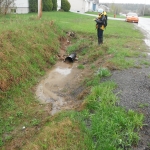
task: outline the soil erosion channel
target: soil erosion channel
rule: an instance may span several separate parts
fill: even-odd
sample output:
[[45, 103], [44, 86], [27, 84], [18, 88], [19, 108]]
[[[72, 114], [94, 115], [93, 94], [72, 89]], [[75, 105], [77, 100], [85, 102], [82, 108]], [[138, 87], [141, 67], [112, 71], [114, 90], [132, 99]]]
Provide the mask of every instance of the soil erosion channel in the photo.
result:
[[51, 105], [51, 107], [50, 114], [53, 115], [58, 112], [62, 110], [70, 109], [74, 107], [79, 101], [74, 101], [73, 99], [68, 92], [73, 88], [78, 81], [80, 81], [80, 76], [81, 78], [82, 74], [81, 70], [77, 68], [78, 64], [77, 62], [71, 63], [66, 63], [62, 61], [58, 61], [55, 65], [40, 82], [36, 89], [36, 95], [41, 103], [44, 104], [50, 103]]

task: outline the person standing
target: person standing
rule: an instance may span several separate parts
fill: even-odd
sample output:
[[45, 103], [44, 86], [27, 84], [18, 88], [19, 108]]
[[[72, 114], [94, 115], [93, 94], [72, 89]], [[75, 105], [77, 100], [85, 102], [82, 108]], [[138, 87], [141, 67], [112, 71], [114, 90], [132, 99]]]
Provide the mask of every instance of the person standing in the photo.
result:
[[104, 9], [98, 9], [98, 17], [95, 19], [97, 31], [98, 43], [98, 45], [103, 44], [103, 32], [105, 28], [107, 25], [107, 15], [105, 11], [102, 10]]

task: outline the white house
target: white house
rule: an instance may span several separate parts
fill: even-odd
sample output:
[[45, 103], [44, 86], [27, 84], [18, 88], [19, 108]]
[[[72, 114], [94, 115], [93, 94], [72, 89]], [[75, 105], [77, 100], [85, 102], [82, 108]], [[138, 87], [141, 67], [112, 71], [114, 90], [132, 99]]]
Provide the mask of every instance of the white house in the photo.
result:
[[79, 12], [83, 13], [89, 11], [96, 11], [97, 9], [97, 4], [93, 1], [95, 0], [68, 0], [68, 2], [69, 2], [71, 6], [70, 11], [75, 12]]
[[61, 9], [61, 0], [57, 0], [57, 10]]
[[21, 14], [24, 13], [22, 14], [27, 13], [29, 12], [29, 4], [28, 0], [15, 0], [15, 13]]
[[[9, 11], [10, 12], [21, 14], [29, 13], [29, 1], [27, 0], [16, 0], [14, 1], [15, 5], [13, 7], [12, 5]], [[61, 7], [61, 0], [57, 0], [57, 9], [58, 11]]]

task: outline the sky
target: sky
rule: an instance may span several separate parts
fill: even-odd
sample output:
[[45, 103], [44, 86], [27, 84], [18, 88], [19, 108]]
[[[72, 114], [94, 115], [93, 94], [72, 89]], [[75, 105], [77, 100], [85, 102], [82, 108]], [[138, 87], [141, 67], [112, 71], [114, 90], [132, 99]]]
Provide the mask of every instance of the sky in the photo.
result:
[[127, 3], [140, 4], [150, 4], [150, 0], [99, 0], [100, 3]]

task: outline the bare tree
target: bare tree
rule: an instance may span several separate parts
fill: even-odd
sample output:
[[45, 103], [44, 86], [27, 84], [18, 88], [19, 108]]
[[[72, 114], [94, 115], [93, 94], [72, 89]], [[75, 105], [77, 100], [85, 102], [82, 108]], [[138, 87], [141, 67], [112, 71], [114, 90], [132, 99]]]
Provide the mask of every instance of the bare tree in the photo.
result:
[[15, 0], [0, 0], [0, 12], [6, 15], [7, 14], [10, 7], [14, 7], [15, 4], [14, 3]]

